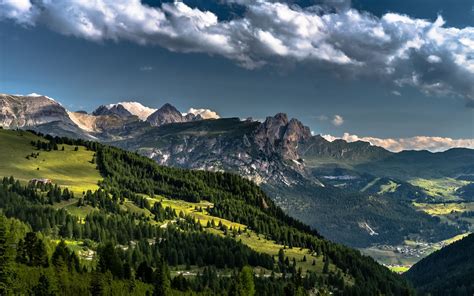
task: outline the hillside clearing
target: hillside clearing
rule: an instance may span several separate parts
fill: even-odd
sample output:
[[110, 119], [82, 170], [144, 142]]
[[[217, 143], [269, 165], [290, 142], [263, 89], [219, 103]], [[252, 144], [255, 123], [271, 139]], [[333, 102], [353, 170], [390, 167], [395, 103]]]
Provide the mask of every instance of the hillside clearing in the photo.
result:
[[[60, 145], [58, 151], [40, 151], [31, 145], [31, 141], [38, 141], [40, 138], [28, 132], [7, 130], [0, 130], [0, 159], [0, 176], [13, 176], [20, 181], [27, 182], [34, 178], [44, 178], [51, 179], [53, 183], [63, 187], [67, 187], [71, 190], [78, 196], [82, 195], [82, 191], [98, 189], [98, 181], [102, 179], [97, 169], [95, 164], [91, 163], [94, 153], [91, 151], [87, 151], [85, 147], [78, 147], [78, 151], [74, 151], [76, 146], [65, 145]], [[38, 157], [32, 157], [26, 158], [33, 153], [39, 153]], [[64, 151], [60, 150], [64, 146]]]

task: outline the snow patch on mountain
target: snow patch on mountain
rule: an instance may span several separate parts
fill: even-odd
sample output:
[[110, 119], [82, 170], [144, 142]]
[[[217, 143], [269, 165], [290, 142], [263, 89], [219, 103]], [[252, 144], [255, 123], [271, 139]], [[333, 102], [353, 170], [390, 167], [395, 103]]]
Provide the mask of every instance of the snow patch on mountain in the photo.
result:
[[[52, 98], [51, 97], [40, 94], [34, 92], [26, 95], [20, 94], [15, 94], [11, 95], [11, 96], [22, 97], [43, 97], [48, 99], [59, 104], [59, 105], [63, 105]], [[0, 96], [10, 96], [10, 95], [11, 94], [6, 94], [0, 93]]]
[[140, 118], [141, 120], [145, 120], [153, 113], [157, 110], [149, 107], [147, 107], [138, 102], [118, 102], [120, 103], [106, 105], [107, 108], [110, 109], [118, 105], [122, 105], [126, 110]]

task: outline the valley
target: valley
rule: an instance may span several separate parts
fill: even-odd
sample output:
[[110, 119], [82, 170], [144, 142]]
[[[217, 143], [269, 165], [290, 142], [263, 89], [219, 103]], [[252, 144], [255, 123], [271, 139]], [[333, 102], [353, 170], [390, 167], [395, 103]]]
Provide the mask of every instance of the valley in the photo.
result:
[[[55, 197], [49, 193], [43, 199], [54, 210], [65, 213], [80, 224], [67, 226], [66, 246], [75, 251], [88, 269], [97, 266], [104, 237], [112, 236], [123, 253], [131, 255], [144, 239], [153, 248], [169, 248], [152, 237], [131, 236], [127, 241], [107, 232], [83, 237], [84, 228], [106, 212], [136, 219], [146, 233], [185, 231], [192, 230], [237, 244], [248, 257], [256, 256], [267, 263], [252, 263], [251, 268], [261, 279], [286, 278], [286, 273], [298, 271], [301, 277], [319, 276], [328, 290], [357, 288], [358, 278], [334, 252], [347, 252], [339, 243], [356, 248], [397, 273], [403, 273], [423, 258], [473, 232], [473, 213], [471, 169], [474, 165], [474, 154], [469, 149], [455, 149], [440, 153], [409, 152], [393, 153], [364, 142], [327, 141], [320, 136], [313, 136], [301, 122], [280, 113], [261, 122], [236, 118], [204, 119], [196, 115], [184, 116], [169, 103], [153, 112], [153, 120], [146, 121], [119, 105], [100, 107], [94, 114], [70, 113], [46, 99], [65, 120], [44, 122], [34, 116], [40, 124], [24, 125], [20, 130], [0, 129], [0, 175], [12, 176], [24, 186], [34, 179], [44, 179], [70, 191], [73, 196]], [[187, 249], [167, 254], [171, 277], [186, 276], [192, 281], [207, 270], [207, 261], [218, 267], [216, 273], [223, 278], [231, 278], [237, 258], [227, 260], [224, 255], [186, 263]], [[51, 229], [45, 232], [57, 244], [57, 230]], [[255, 183], [235, 179], [226, 173], [236, 174]], [[51, 135], [32, 134], [29, 129]], [[249, 189], [254, 183], [262, 189]], [[250, 196], [242, 195], [242, 189]]]
[[[15, 226], [11, 228], [17, 236], [22, 237], [31, 229], [39, 233], [38, 237], [52, 253], [53, 259], [58, 249], [64, 247], [76, 254], [85, 277], [83, 284], [93, 284], [95, 274], [89, 275], [91, 270], [102, 268], [106, 241], [115, 241], [115, 251], [125, 262], [127, 257], [144, 256], [142, 248], [155, 248], [166, 255], [170, 279], [185, 277], [190, 283], [199, 280], [203, 273], [209, 272], [209, 265], [215, 266], [214, 273], [224, 281], [232, 281], [236, 267], [242, 259], [249, 263], [262, 285], [276, 280], [285, 285], [295, 274], [309, 281], [324, 281], [317, 285], [323, 291], [359, 290], [361, 280], [354, 268], [363, 268], [365, 275], [372, 274], [371, 268], [379, 269], [377, 277], [394, 277], [371, 260], [347, 248], [325, 240], [302, 224], [285, 215], [258, 188], [238, 176], [179, 170], [156, 166], [153, 162], [137, 155], [95, 143], [34, 135], [27, 131], [0, 130], [0, 142], [14, 147], [22, 153], [8, 156], [9, 162], [3, 166], [4, 172], [17, 172], [11, 169], [23, 156], [23, 152], [44, 154], [42, 178], [51, 180], [51, 184], [31, 184], [28, 179], [37, 177], [37, 170], [21, 166], [20, 180], [4, 176], [0, 193], [0, 206], [8, 218], [0, 217]], [[96, 165], [91, 169], [96, 170], [95, 186], [82, 188], [84, 192], [79, 192], [76, 183], [55, 185], [56, 177], [59, 181], [80, 178], [82, 173], [73, 168], [85, 166], [91, 170], [90, 164]], [[190, 249], [179, 246], [178, 241], [168, 246], [168, 240], [182, 239], [189, 244], [192, 238], [206, 244], [211, 244], [193, 259], [189, 255]], [[33, 283], [40, 280], [36, 272], [17, 261], [16, 274], [21, 278], [28, 272], [33, 273]], [[113, 273], [113, 280], [104, 287], [116, 289], [127, 282], [127, 277]], [[131, 175], [149, 173], [152, 168], [168, 181], [151, 181], [152, 176], [142, 175], [143, 179], [131, 179]], [[211, 245], [226, 244], [238, 253], [233, 254], [217, 249]], [[133, 292], [150, 288], [147, 281], [143, 279]], [[80, 282], [66, 284], [61, 278], [56, 283], [79, 289]], [[132, 268], [139, 272], [138, 260], [134, 259]], [[21, 291], [26, 287], [13, 285], [12, 290]], [[56, 162], [60, 152], [64, 162]], [[256, 220], [248, 216], [249, 212], [257, 216]], [[182, 190], [197, 185], [193, 191]], [[127, 226], [135, 230], [130, 232], [124, 231]], [[44, 269], [49, 274], [54, 274], [54, 270]], [[212, 187], [215, 181], [220, 187]], [[31, 290], [37, 287], [25, 285]], [[185, 187], [176, 187], [179, 182]], [[242, 190], [248, 193], [239, 196]], [[55, 215], [63, 216], [58, 221]], [[71, 273], [66, 277], [72, 277], [76, 273]], [[208, 195], [209, 200], [200, 198]], [[60, 169], [60, 176], [54, 168]], [[57, 143], [59, 150], [53, 149]], [[72, 167], [67, 167], [70, 159]], [[161, 193], [154, 194], [155, 189]]]
[[[454, 149], [441, 153], [432, 153], [420, 151], [408, 151], [393, 153], [362, 141], [350, 143], [340, 140], [330, 142], [318, 135], [312, 136], [308, 128], [296, 119], [290, 119], [282, 113], [267, 117], [263, 122], [233, 118], [214, 118], [206, 119], [194, 114], [185, 116], [170, 104], [165, 104], [161, 109], [151, 109], [136, 103], [126, 103], [100, 107], [90, 115], [80, 112], [69, 112], [50, 98], [34, 97], [57, 114], [53, 121], [43, 120], [39, 113], [10, 115], [4, 120], [4, 124], [24, 124], [21, 129], [30, 129], [57, 136], [66, 136], [88, 140], [93, 139], [144, 155], [161, 165], [181, 168], [235, 173], [260, 185], [276, 204], [289, 214], [316, 229], [324, 236], [331, 240], [362, 249], [368, 249], [384, 245], [394, 247], [403, 246], [406, 240], [418, 241], [428, 244], [435, 244], [460, 234], [472, 231], [472, 218], [469, 213], [470, 205], [464, 205], [469, 199], [469, 176], [474, 165], [474, 154], [468, 149]], [[76, 179], [81, 186], [74, 187], [73, 180], [67, 180], [58, 175], [52, 175], [59, 185], [73, 185], [71, 190], [80, 194], [87, 189], [95, 190], [99, 177], [94, 169], [91, 152], [79, 150], [74, 157], [89, 158], [78, 171], [84, 172], [84, 178]], [[23, 160], [18, 163], [28, 171], [28, 179], [42, 176], [47, 167], [42, 168], [38, 159], [34, 158], [27, 162]], [[7, 96], [3, 99], [10, 104], [21, 104], [23, 97]], [[441, 215], [432, 215], [435, 209], [451, 212]], [[464, 213], [451, 210], [466, 206]], [[68, 209], [78, 212], [73, 205], [67, 204]], [[32, 153], [30, 146], [22, 154]], [[51, 155], [59, 154], [64, 151], [52, 151]], [[57, 167], [53, 170], [60, 175], [61, 171]], [[15, 121], [14, 116], [25, 119]], [[447, 206], [445, 202], [458, 202]], [[4, 151], [3, 156], [8, 155], [9, 151]], [[127, 207], [132, 208], [131, 203], [126, 203]], [[64, 146], [70, 150], [75, 147]]]

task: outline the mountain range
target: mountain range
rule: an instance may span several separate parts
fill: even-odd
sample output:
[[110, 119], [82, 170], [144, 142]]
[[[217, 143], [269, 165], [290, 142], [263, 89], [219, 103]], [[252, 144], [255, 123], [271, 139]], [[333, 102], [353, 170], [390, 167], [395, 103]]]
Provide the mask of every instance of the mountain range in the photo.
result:
[[407, 239], [436, 242], [469, 230], [471, 226], [464, 224], [456, 225], [448, 224], [414, 207], [413, 202], [430, 202], [442, 197], [429, 191], [413, 180], [466, 177], [474, 175], [474, 151], [467, 149], [453, 149], [440, 153], [433, 153], [426, 151], [406, 151], [394, 153], [362, 141], [350, 143], [343, 140], [328, 141], [320, 135], [312, 135], [310, 129], [297, 119], [290, 119], [284, 112], [268, 117], [262, 122], [250, 119], [230, 118], [220, 118], [211, 110], [196, 109], [184, 114], [170, 104], [166, 104], [158, 109], [144, 107], [140, 103], [128, 102], [101, 106], [91, 113], [68, 111], [59, 103], [45, 96], [0, 95], [0, 125], [6, 128], [30, 129], [46, 134], [99, 141], [144, 155], [163, 165], [189, 169], [233, 172], [251, 180], [262, 187], [275, 203], [292, 216], [308, 224], [329, 239], [352, 246], [363, 248], [378, 244], [400, 245]]

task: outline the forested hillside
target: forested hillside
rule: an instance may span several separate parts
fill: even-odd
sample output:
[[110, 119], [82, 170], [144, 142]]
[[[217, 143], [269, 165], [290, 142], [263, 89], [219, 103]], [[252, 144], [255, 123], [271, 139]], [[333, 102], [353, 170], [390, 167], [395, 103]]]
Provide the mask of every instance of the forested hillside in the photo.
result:
[[[49, 182], [25, 182], [30, 170], [24, 169], [22, 182], [12, 176], [4, 176], [0, 190], [1, 225], [0, 232], [0, 258], [1, 294], [57, 295], [67, 291], [67, 295], [166, 295], [181, 294], [254, 295], [297, 295], [330, 293], [349, 295], [409, 295], [413, 292], [402, 278], [355, 250], [327, 241], [305, 225], [284, 214], [265, 194], [258, 186], [233, 174], [184, 170], [159, 166], [151, 160], [130, 152], [92, 142], [62, 138], [35, 136], [27, 132], [0, 131], [3, 140], [0, 145], [9, 145], [8, 140], [14, 139], [40, 155], [63, 153], [61, 167], [67, 167], [69, 157], [83, 150], [91, 153], [88, 162], [97, 166], [101, 176], [98, 180], [98, 189], [90, 189], [79, 192]], [[75, 175], [74, 167], [63, 174]], [[26, 159], [33, 152], [19, 156]], [[43, 178], [51, 177], [45, 170]]]
[[474, 233], [463, 239], [448, 246], [436, 252], [425, 258], [416, 264], [405, 274], [406, 278], [410, 280], [421, 294], [438, 295], [474, 295], [474, 258], [473, 254], [474, 246]]

